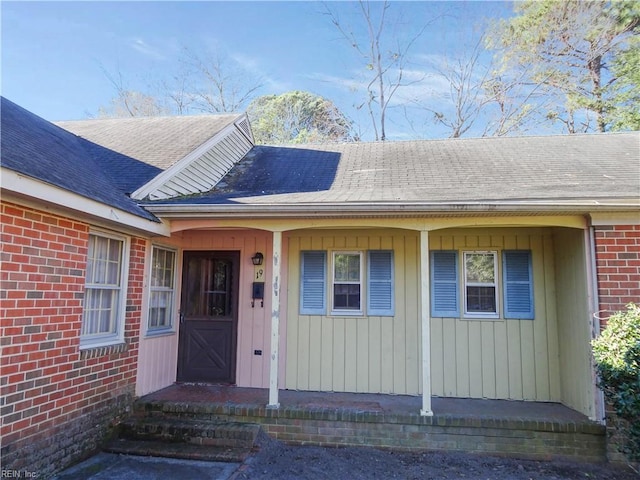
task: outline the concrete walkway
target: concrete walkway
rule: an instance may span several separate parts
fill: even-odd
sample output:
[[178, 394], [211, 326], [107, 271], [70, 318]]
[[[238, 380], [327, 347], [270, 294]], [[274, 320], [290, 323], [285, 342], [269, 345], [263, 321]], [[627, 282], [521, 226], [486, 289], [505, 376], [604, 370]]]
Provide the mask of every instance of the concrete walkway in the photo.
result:
[[226, 480], [232, 477], [241, 464], [237, 463], [212, 462], [123, 455], [104, 453], [100, 453], [85, 461], [58, 474], [52, 480], [159, 480], [182, 479]]

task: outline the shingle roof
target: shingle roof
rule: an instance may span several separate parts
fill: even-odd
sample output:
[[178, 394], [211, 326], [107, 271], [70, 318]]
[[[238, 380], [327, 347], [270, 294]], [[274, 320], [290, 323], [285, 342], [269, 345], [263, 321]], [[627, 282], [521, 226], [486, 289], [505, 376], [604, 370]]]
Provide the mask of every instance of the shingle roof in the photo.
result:
[[154, 176], [155, 169], [136, 160], [106, 149], [76, 136], [69, 132], [33, 114], [2, 97], [1, 102], [1, 155], [2, 167], [9, 169], [88, 198], [147, 219], [157, 221], [155, 217], [139, 206], [125, 194], [127, 185], [116, 180], [118, 169], [138, 172], [139, 177]]
[[227, 126], [239, 118], [240, 114], [223, 114], [217, 115], [123, 118], [57, 122], [57, 125], [93, 142], [120, 153], [157, 167], [164, 170], [191, 153]]
[[262, 204], [397, 202], [468, 203], [518, 201], [526, 202], [613, 199], [640, 199], [640, 133], [628, 133], [434, 140], [430, 141], [383, 142], [314, 145], [297, 148], [257, 146], [208, 194], [173, 200], [180, 204], [223, 204], [227, 203]]

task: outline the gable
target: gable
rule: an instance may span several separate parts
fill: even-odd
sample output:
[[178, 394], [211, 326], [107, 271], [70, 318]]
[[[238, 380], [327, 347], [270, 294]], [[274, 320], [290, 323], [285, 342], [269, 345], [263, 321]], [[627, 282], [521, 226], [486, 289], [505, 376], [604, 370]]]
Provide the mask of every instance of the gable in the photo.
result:
[[221, 114], [213, 115], [101, 119], [65, 122], [58, 122], [58, 125], [105, 148], [136, 159], [158, 169], [151, 178], [131, 171], [121, 173], [126, 177], [136, 176], [127, 183], [135, 188], [128, 190], [133, 199], [162, 200], [210, 191], [220, 180], [253, 146], [253, 136], [246, 114]]
[[191, 195], [210, 191], [232, 168], [239, 161], [252, 149], [253, 145], [251, 132], [247, 118], [243, 115], [236, 121], [229, 125], [183, 159], [166, 170], [132, 194], [133, 198], [139, 199], [160, 200]]

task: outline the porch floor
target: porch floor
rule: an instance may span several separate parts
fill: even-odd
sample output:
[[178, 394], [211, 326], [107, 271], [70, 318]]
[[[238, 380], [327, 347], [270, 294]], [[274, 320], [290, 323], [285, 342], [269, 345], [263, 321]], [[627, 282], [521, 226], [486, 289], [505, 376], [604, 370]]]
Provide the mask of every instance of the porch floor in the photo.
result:
[[601, 462], [606, 460], [606, 428], [562, 404], [554, 403], [432, 397], [433, 416], [421, 416], [422, 397], [416, 396], [279, 390], [279, 409], [268, 408], [268, 389], [196, 384], [175, 384], [139, 399], [134, 407], [136, 415], [151, 418], [191, 419], [259, 424], [269, 436], [292, 444], [332, 446], [368, 446], [417, 450], [439, 450], [460, 451], [540, 459], [566, 459]]
[[[436, 416], [464, 418], [475, 418], [565, 423], [590, 423], [588, 417], [561, 404], [540, 402], [432, 397], [432, 410]], [[355, 411], [363, 413], [414, 415], [419, 414], [423, 400], [418, 396], [358, 393], [324, 392], [279, 390], [280, 409], [319, 410], [317, 409]], [[268, 389], [184, 383], [186, 384], [175, 384], [141, 398], [140, 402], [199, 403], [229, 406], [258, 408], [267, 406], [268, 400]]]

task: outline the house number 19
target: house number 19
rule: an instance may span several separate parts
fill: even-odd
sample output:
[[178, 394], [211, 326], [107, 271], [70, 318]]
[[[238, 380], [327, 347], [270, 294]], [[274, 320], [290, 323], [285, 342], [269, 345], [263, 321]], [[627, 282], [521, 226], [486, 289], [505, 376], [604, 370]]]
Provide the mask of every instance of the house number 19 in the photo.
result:
[[264, 269], [260, 267], [256, 267], [255, 270], [255, 281], [264, 281]]

